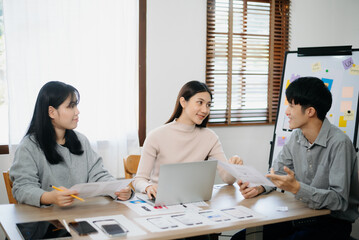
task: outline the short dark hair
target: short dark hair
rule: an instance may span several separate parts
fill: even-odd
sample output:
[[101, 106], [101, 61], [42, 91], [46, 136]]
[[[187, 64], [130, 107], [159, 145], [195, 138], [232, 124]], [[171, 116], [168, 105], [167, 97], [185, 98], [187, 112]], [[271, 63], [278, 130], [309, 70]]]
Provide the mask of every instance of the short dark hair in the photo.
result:
[[323, 121], [327, 113], [330, 109], [332, 104], [332, 95], [328, 88], [323, 81], [318, 78], [314, 77], [302, 77], [297, 79], [290, 84], [286, 90], [286, 96], [289, 103], [292, 103], [294, 100], [294, 104], [298, 104], [302, 106], [303, 111], [309, 107], [313, 107], [316, 110], [318, 118]]
[[[63, 160], [63, 158], [58, 152], [56, 148], [57, 145], [56, 140], [56, 135], [55, 130], [48, 113], [49, 105], [56, 109], [70, 96], [74, 102], [78, 103], [80, 99], [80, 95], [77, 89], [70, 85], [57, 81], [52, 81], [45, 84], [40, 90], [37, 98], [33, 115], [29, 128], [26, 134], [34, 138], [41, 149], [44, 153], [48, 162], [51, 164], [57, 164]], [[73, 130], [67, 129], [65, 133], [65, 138], [66, 142], [65, 145], [69, 150], [72, 153], [76, 155], [81, 155], [83, 152], [81, 143]]]
[[[178, 94], [174, 110], [170, 118], [166, 123], [171, 123], [174, 119], [179, 118], [182, 113], [183, 108], [182, 107], [180, 103], [180, 98], [183, 97], [187, 102], [193, 96], [198, 93], [204, 92], [208, 92], [210, 95], [212, 101], [212, 94], [206, 84], [195, 80], [186, 83], [181, 89]], [[207, 124], [209, 119], [209, 114], [202, 122], [200, 125], [195, 124], [198, 127], [206, 127]]]

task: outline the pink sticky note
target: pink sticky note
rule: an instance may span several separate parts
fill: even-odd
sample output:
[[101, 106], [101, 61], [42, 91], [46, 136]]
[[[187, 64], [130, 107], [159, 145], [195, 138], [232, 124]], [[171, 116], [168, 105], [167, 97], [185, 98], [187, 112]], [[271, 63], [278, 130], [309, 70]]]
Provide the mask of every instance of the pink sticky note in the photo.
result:
[[352, 98], [353, 96], [353, 89], [354, 91], [353, 87], [343, 87], [342, 90], [342, 98]]
[[284, 146], [285, 144], [285, 137], [281, 137], [281, 136], [277, 138], [277, 146]]

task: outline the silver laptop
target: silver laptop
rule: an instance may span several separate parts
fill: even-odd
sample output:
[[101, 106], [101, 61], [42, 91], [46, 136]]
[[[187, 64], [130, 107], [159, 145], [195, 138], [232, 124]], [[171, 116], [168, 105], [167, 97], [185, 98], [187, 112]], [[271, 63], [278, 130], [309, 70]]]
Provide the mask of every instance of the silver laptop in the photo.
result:
[[156, 206], [167, 205], [171, 205], [210, 200], [212, 196], [212, 192], [216, 173], [217, 164], [217, 160], [211, 160], [209, 161], [204, 161], [170, 164], [164, 164], [160, 166], [159, 181], [156, 198], [153, 200], [148, 199], [146, 200]]

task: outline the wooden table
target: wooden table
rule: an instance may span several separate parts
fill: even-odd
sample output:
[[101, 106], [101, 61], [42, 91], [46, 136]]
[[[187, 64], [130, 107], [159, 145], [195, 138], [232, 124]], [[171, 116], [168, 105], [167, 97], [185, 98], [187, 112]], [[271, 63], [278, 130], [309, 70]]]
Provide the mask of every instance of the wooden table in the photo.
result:
[[[208, 203], [211, 208], [221, 209], [239, 205], [244, 206], [266, 216], [259, 219], [254, 219], [238, 222], [227, 222], [215, 225], [196, 227], [184, 230], [176, 230], [152, 233], [143, 228], [148, 234], [135, 237], [123, 237], [118, 239], [165, 239], [182, 238], [192, 236], [214, 233], [219, 233], [225, 231], [260, 226], [280, 222], [298, 219], [329, 214], [330, 210], [314, 210], [309, 208], [303, 203], [295, 199], [291, 193], [282, 193], [277, 191], [251, 199], [244, 199], [240, 193], [237, 185], [217, 185], [213, 191], [213, 197]], [[21, 239], [14, 223], [40, 220], [58, 219], [60, 220], [64, 219], [68, 222], [78, 218], [87, 218], [99, 216], [114, 215], [122, 214], [131, 220], [140, 216], [122, 204], [120, 204], [107, 197], [96, 197], [87, 199], [83, 202], [76, 201], [71, 207], [61, 208], [56, 206], [45, 208], [39, 208], [21, 204], [8, 204], [0, 205], [0, 220], [1, 226], [9, 239]], [[91, 239], [87, 236], [83, 237], [79, 236], [70, 228], [73, 239]], [[286, 205], [289, 211], [283, 212], [277, 211], [276, 207], [281, 207]]]

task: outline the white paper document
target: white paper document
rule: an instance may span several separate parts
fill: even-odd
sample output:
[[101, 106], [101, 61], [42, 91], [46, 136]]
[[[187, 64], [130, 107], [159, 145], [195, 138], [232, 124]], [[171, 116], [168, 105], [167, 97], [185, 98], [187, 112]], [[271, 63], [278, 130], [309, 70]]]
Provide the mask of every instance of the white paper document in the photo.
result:
[[197, 203], [182, 204], [176, 205], [164, 206], [166, 205], [160, 206], [155, 206], [143, 200], [146, 196], [145, 194], [137, 193], [135, 198], [125, 201], [118, 201], [118, 203], [124, 204], [139, 215], [144, 216], [149, 216], [163, 214], [167, 214], [171, 213], [182, 212], [190, 210], [194, 210], [197, 211], [201, 209], [197, 205]]
[[115, 192], [120, 190], [128, 186], [128, 184], [134, 179], [125, 179], [121, 180], [111, 181], [105, 182], [101, 182], [87, 183], [77, 184], [71, 187], [70, 190], [74, 190], [78, 191], [80, 197], [86, 198], [95, 196], [106, 195], [110, 196], [114, 198], [115, 196]]
[[148, 230], [152, 232], [159, 232], [178, 229], [182, 229], [194, 227], [199, 226], [209, 225], [210, 221], [200, 215], [195, 211], [188, 211], [183, 213], [166, 215], [156, 216], [137, 218], [135, 220], [144, 227]]
[[221, 209], [220, 211], [230, 216], [235, 218], [237, 221], [241, 221], [248, 220], [256, 218], [261, 218], [265, 216], [243, 206], [236, 206], [234, 207], [227, 208], [225, 209]]
[[235, 206], [230, 208], [222, 209], [210, 209], [198, 211], [192, 210], [188, 210], [181, 213], [161, 215], [159, 216], [150, 216], [138, 218], [135, 219], [136, 221], [148, 230], [152, 232], [159, 232], [172, 230], [189, 228], [198, 226], [213, 225], [220, 224], [226, 222], [233, 222], [251, 220], [257, 218], [261, 218], [265, 216], [243, 206]]
[[243, 165], [226, 163], [218, 160], [218, 164], [234, 177], [238, 180], [242, 180], [244, 182], [249, 182], [249, 187], [259, 186], [262, 185], [271, 186], [275, 187], [275, 185], [262, 174], [259, 171], [252, 167], [247, 165]]

